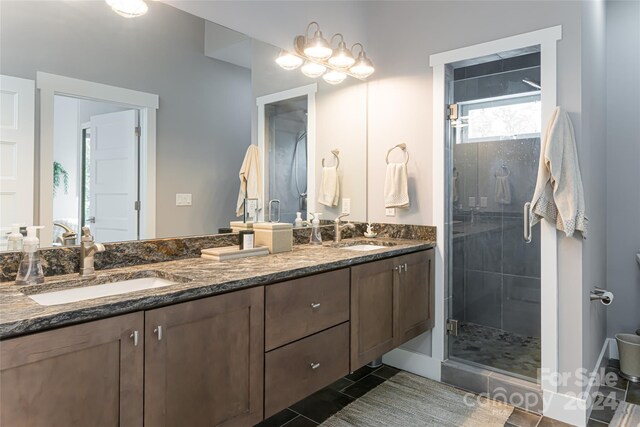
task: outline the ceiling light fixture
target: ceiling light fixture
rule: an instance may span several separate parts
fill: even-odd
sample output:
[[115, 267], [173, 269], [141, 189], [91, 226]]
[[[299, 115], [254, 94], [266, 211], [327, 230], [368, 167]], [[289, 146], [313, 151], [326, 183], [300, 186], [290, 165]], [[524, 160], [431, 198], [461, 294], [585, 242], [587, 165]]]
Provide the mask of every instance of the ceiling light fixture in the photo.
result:
[[[361, 43], [355, 43], [349, 50], [341, 33], [334, 34], [331, 38], [331, 44], [324, 39], [318, 23], [314, 21], [307, 26], [305, 34], [296, 36], [294, 40], [294, 47], [293, 51], [281, 50], [275, 62], [286, 70], [292, 70], [297, 68], [304, 62], [300, 71], [307, 76], [313, 78], [323, 77], [326, 82], [334, 85], [343, 82], [348, 75], [361, 81], [370, 76], [375, 70], [371, 61], [367, 56]], [[312, 38], [307, 37], [311, 26], [316, 26], [316, 30]], [[360, 49], [358, 57], [354, 58], [353, 50], [357, 45]], [[339, 36], [338, 46], [332, 50], [333, 40]]]
[[305, 75], [312, 78], [316, 78], [322, 76], [325, 72], [327, 68], [323, 65], [318, 63], [307, 60], [300, 70]]
[[299, 67], [303, 64], [304, 60], [300, 57], [289, 52], [283, 49], [280, 53], [277, 59], [276, 58], [276, 63], [286, 70], [293, 70]]
[[352, 51], [356, 46], [360, 46], [360, 52], [353, 66], [349, 70], [357, 77], [361, 78], [365, 78], [371, 75], [375, 70], [372, 61], [367, 57], [362, 44], [357, 43], [352, 46]]
[[147, 13], [148, 7], [144, 0], [105, 0], [108, 5], [118, 14], [126, 18], [133, 18], [141, 16]]

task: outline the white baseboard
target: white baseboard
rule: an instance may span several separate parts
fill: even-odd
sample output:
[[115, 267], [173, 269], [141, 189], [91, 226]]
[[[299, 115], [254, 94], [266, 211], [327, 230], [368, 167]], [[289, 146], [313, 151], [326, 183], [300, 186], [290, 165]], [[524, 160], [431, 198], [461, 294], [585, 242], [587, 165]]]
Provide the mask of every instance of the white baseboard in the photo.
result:
[[441, 381], [441, 361], [432, 357], [400, 348], [396, 348], [383, 356], [383, 363], [394, 367], [400, 369], [437, 381]]

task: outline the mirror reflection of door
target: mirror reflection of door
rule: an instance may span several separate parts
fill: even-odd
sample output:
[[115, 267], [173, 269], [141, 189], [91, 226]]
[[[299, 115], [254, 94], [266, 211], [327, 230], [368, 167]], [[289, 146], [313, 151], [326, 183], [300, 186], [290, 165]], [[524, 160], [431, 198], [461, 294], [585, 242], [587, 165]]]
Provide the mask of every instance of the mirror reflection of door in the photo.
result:
[[54, 178], [54, 244], [73, 244], [62, 237], [72, 231], [81, 235], [80, 230], [83, 225], [89, 226], [96, 240], [100, 242], [108, 242], [138, 239], [139, 232], [139, 111], [105, 102], [56, 96], [54, 122], [54, 172], [60, 175]]

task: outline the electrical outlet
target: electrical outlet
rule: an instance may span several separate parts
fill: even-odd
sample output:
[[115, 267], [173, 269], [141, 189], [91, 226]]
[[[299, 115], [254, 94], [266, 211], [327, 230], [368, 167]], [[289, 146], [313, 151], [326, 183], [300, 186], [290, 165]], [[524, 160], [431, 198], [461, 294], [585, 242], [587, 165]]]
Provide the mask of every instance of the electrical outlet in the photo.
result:
[[351, 203], [350, 198], [343, 198], [342, 201], [342, 214], [350, 214], [351, 212]]
[[486, 208], [487, 206], [488, 201], [487, 197], [481, 197], [480, 200], [480, 207]]
[[177, 193], [176, 196], [176, 206], [191, 206], [192, 204], [192, 194], [190, 193]]
[[396, 209], [394, 208], [385, 208], [385, 215], [389, 217], [394, 217], [396, 214]]

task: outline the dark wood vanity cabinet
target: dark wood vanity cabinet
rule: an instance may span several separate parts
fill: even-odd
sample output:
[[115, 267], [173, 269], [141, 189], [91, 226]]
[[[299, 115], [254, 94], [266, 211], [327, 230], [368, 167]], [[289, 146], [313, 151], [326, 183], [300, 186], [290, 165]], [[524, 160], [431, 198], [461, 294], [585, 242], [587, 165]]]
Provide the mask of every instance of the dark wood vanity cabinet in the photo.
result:
[[169, 426], [251, 426], [261, 421], [263, 417], [264, 300], [264, 287], [257, 287], [147, 311], [145, 315], [145, 427]]
[[143, 423], [144, 313], [140, 312], [48, 331], [17, 338], [5, 340], [0, 343], [0, 423], [3, 427], [24, 426], [105, 426], [140, 427]]
[[351, 370], [353, 371], [407, 341], [430, 329], [434, 322], [434, 250], [428, 250], [351, 267]]

